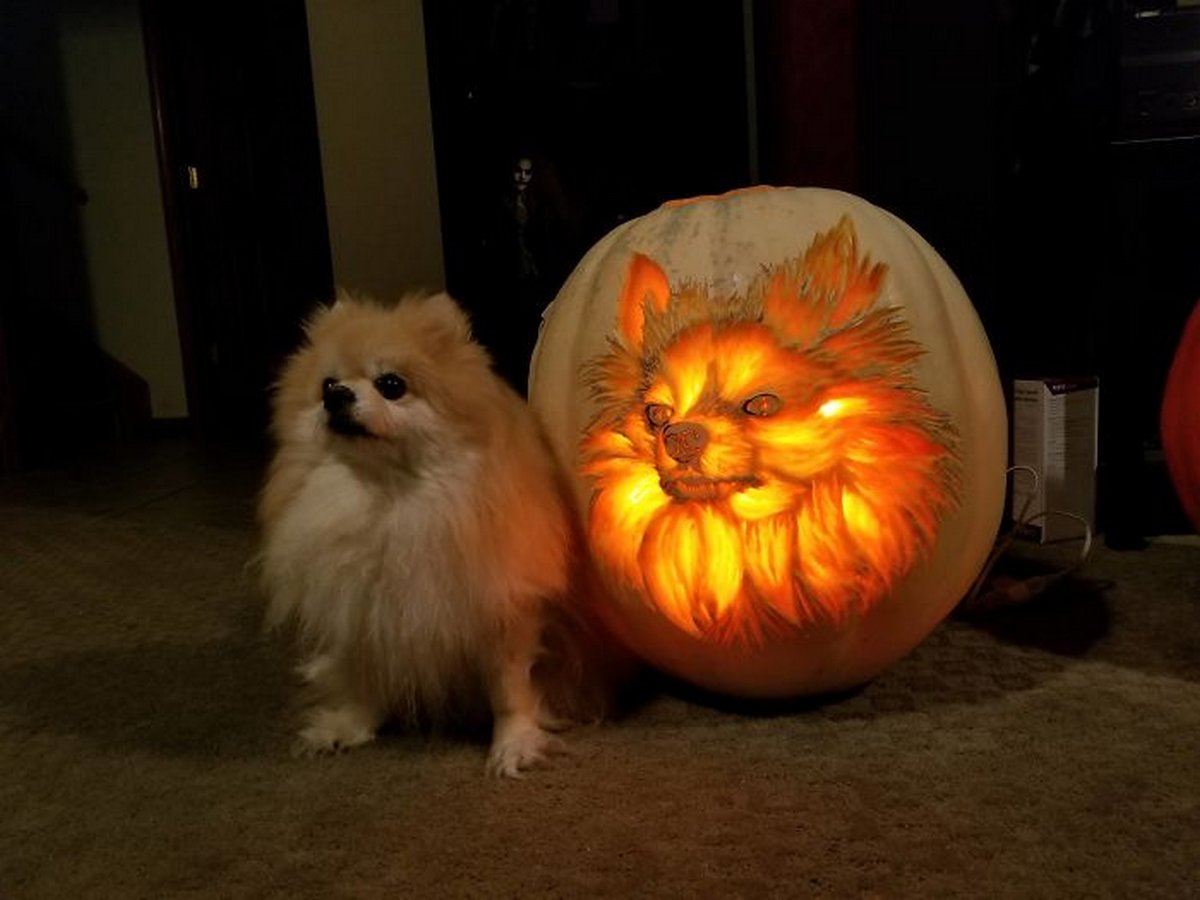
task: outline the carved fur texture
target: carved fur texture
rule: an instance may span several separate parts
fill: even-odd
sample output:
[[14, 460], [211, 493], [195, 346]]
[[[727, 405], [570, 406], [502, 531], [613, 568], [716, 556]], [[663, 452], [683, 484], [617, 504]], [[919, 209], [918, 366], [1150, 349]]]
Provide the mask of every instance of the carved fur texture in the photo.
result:
[[955, 432], [947, 416], [930, 405], [912, 370], [923, 349], [910, 335], [901, 309], [883, 300], [888, 270], [859, 252], [853, 222], [844, 217], [795, 258], [762, 270], [744, 291], [722, 295], [700, 283], [672, 283], [656, 261], [637, 253], [631, 261], [618, 307], [617, 334], [589, 371], [601, 409], [581, 440], [583, 470], [593, 481], [588, 537], [600, 567], [683, 630], [706, 640], [756, 640], [778, 629], [833, 625], [884, 599], [893, 585], [930, 550], [942, 517], [958, 503], [959, 466]]

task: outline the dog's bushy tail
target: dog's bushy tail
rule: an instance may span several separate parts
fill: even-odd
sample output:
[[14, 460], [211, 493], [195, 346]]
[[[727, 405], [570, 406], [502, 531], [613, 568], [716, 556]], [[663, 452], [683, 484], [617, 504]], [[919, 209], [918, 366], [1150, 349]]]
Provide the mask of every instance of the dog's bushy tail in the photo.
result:
[[589, 565], [581, 563], [572, 581], [571, 596], [548, 606], [541, 651], [532, 674], [540, 688], [545, 704], [553, 716], [581, 724], [597, 723], [619, 717], [622, 701], [633, 682], [639, 666], [638, 661], [604, 623], [598, 612], [598, 604], [604, 601], [602, 590]]

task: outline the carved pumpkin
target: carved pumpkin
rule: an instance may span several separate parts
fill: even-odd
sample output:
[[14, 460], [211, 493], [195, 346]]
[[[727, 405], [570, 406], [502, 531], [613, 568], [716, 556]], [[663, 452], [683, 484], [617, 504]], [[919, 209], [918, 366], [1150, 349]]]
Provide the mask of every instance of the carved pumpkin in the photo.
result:
[[575, 485], [588, 542], [605, 594], [602, 613], [619, 636], [651, 664], [707, 689], [746, 696], [777, 697], [841, 689], [866, 681], [915, 646], [950, 610], [974, 580], [995, 538], [1005, 492], [1006, 412], [993, 358], [978, 319], [958, 281], [934, 251], [902, 221], [854, 196], [827, 190], [762, 188], [671, 204], [612, 231], [586, 255], [547, 312], [531, 370], [530, 397]]
[[1184, 510], [1196, 531], [1200, 532], [1200, 303], [1197, 303], [1186, 324], [1167, 377], [1160, 416], [1161, 437], [1169, 473]]

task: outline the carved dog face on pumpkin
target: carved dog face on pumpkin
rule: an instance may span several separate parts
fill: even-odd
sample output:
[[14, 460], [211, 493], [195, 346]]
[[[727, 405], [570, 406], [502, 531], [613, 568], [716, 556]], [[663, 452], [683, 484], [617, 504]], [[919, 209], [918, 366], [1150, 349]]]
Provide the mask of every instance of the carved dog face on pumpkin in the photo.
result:
[[953, 427], [915, 385], [912, 364], [922, 352], [896, 309], [880, 303], [887, 268], [859, 255], [854, 227], [845, 217], [797, 258], [765, 270], [743, 291], [717, 296], [704, 284], [671, 285], [665, 272], [650, 258], [633, 256], [618, 307], [618, 336], [589, 369], [601, 409], [581, 440], [583, 470], [594, 486], [589, 518], [590, 543], [606, 571], [630, 584], [682, 630], [708, 639], [725, 640], [760, 637], [771, 629], [838, 621], [878, 602], [932, 545], [941, 517], [957, 503], [958, 464]]

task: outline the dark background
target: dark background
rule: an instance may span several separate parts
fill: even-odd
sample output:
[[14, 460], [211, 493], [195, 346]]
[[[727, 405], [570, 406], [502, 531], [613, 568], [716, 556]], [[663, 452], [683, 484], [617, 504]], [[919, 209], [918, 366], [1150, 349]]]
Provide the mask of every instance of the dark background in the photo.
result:
[[[503, 374], [521, 388], [541, 311], [586, 249], [612, 227], [669, 199], [760, 183], [825, 186], [853, 191], [899, 215], [929, 239], [959, 275], [984, 321], [1006, 386], [1020, 376], [1094, 374], [1101, 378], [1101, 526], [1116, 545], [1151, 533], [1187, 529], [1164, 477], [1157, 425], [1162, 385], [1184, 321], [1200, 291], [1200, 8], [1177, 8], [1172, 0], [1014, 0], [964, 3], [959, 0], [750, 0], [697, 4], [678, 0], [426, 0], [424, 10], [447, 285], [470, 309]], [[265, 382], [295, 338], [299, 313], [332, 291], [303, 3], [298, 0], [143, 1], [142, 9], [162, 171], [175, 173], [199, 151], [230, 189], [193, 197], [174, 175], [163, 180], [192, 432], [203, 439], [253, 439], [263, 432]], [[61, 415], [44, 398], [83, 395], [68, 432], [128, 437], [148, 415], [144, 384], [91, 346], [78, 258], [77, 210], [87, 194], [69, 179], [69, 157], [25, 139], [13, 79], [0, 79], [0, 470], [38, 465], [63, 448]], [[0, 59], [20, 61], [33, 28], [15, 28], [0, 37]], [[532, 162], [533, 177], [519, 218], [511, 172], [522, 156]], [[76, 350], [64, 354], [62, 334], [71, 334]]]
[[[1183, 324], [1200, 289], [1200, 8], [1081, 0], [969, 3], [947, 0], [722, 3], [707, 5], [702, 16], [687, 2], [492, 2], [441, 0], [425, 3], [448, 288], [472, 305], [505, 373], [522, 386], [538, 317], [584, 250], [615, 225], [673, 197], [719, 191], [754, 182], [849, 189], [900, 215], [935, 245], [961, 278], [989, 333], [1005, 386], [1017, 377], [1099, 374], [1102, 386], [1100, 523], [1113, 543], [1134, 542], [1145, 532], [1186, 528], [1165, 477], [1158, 440], [1159, 397]], [[532, 217], [523, 237], [539, 263], [537, 275], [521, 275], [512, 219], [502, 202], [514, 159], [522, 154], [534, 160]]]

